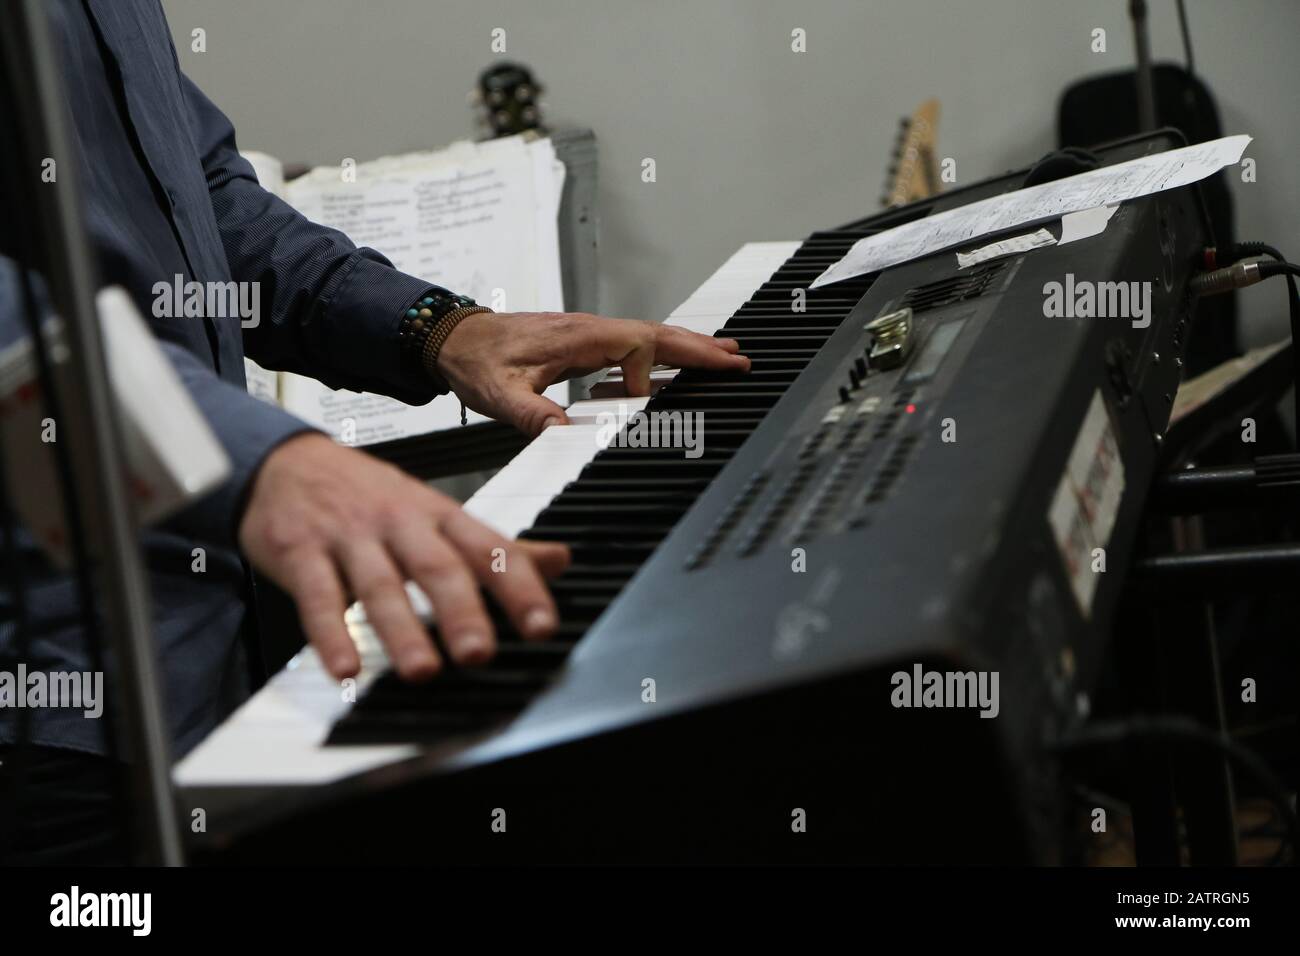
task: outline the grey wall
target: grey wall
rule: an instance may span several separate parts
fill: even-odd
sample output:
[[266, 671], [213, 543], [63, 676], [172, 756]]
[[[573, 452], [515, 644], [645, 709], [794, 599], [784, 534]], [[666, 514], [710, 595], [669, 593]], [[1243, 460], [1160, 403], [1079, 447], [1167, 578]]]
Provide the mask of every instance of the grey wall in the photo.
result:
[[[1031, 161], [1053, 146], [1055, 102], [1064, 86], [1083, 75], [1128, 67], [1133, 56], [1124, 0], [660, 0], [455, 0], [165, 0], [183, 67], [234, 118], [242, 146], [315, 165], [428, 147], [475, 133], [465, 95], [481, 67], [498, 58], [488, 47], [493, 27], [506, 29], [509, 57], [531, 65], [548, 88], [545, 106], [551, 121], [591, 126], [601, 146], [602, 305], [609, 313], [661, 319], [745, 240], [791, 239], [875, 210], [898, 118], [927, 96], [941, 97], [940, 152], [956, 159], [959, 184]], [[1258, 183], [1234, 183], [1240, 237], [1268, 240], [1300, 258], [1299, 117], [1295, 109], [1300, 5], [1293, 0], [1188, 1], [1198, 69], [1218, 96], [1226, 132], [1252, 133]], [[1264, 287], [1243, 293], [1253, 340], [1275, 338], [1285, 329], [1282, 289]], [[1182, 60], [1173, 0], [1151, 0], [1156, 58]], [[1108, 53], [1090, 53], [1091, 30], [1107, 29]], [[807, 30], [808, 52], [791, 52], [791, 29]], [[659, 181], [642, 183], [641, 160], [655, 158]], [[207, 30], [207, 52], [190, 51], [194, 27]]]

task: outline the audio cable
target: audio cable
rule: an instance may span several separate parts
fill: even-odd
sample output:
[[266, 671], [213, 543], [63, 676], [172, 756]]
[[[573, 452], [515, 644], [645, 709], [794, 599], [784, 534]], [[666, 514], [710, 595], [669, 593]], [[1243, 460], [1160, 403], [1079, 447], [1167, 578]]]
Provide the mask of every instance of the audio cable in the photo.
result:
[[1263, 242], [1247, 241], [1232, 244], [1223, 248], [1209, 247], [1203, 253], [1205, 271], [1191, 278], [1189, 285], [1190, 291], [1197, 296], [1220, 294], [1255, 284], [1273, 276], [1282, 275], [1286, 277], [1288, 288], [1289, 321], [1292, 346], [1293, 375], [1295, 379], [1293, 394], [1297, 438], [1300, 442], [1300, 364], [1296, 363], [1295, 353], [1300, 347], [1300, 292], [1297, 288], [1295, 277], [1300, 274], [1300, 267], [1288, 261], [1277, 248]]

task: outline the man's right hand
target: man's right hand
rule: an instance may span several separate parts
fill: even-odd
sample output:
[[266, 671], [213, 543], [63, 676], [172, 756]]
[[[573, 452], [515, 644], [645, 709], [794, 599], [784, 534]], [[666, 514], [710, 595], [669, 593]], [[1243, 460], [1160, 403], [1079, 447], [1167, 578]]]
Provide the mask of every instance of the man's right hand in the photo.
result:
[[361, 660], [344, 624], [344, 611], [352, 598], [362, 601], [368, 618], [402, 678], [417, 680], [432, 677], [442, 666], [441, 656], [409, 603], [403, 581], [414, 580], [431, 599], [445, 647], [457, 664], [485, 662], [494, 652], [494, 633], [478, 590], [486, 586], [524, 639], [545, 639], [558, 625], [556, 606], [543, 580], [565, 569], [570, 558], [564, 545], [508, 540], [466, 514], [454, 500], [431, 489], [392, 466], [314, 433], [293, 437], [272, 451], [258, 470], [239, 530], [240, 547], [251, 563], [289, 593], [296, 603], [303, 628], [329, 672], [339, 679], [357, 674]]

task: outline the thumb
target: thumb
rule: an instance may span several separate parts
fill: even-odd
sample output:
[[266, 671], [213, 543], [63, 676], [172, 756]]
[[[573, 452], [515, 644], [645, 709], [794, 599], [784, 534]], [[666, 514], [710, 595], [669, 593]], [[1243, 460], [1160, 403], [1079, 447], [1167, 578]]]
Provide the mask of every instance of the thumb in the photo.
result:
[[506, 396], [504, 416], [508, 422], [529, 436], [534, 437], [541, 433], [548, 425], [559, 425], [570, 424], [563, 408], [545, 396], [537, 394], [523, 386], [513, 390]]

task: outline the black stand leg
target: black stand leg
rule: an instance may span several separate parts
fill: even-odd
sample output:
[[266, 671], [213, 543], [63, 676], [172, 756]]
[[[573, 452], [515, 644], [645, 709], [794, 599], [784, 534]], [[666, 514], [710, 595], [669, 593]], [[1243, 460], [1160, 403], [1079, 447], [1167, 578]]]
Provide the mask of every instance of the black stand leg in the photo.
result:
[[[1165, 748], [1140, 742], [1124, 750], [1130, 783], [1128, 797], [1131, 809], [1137, 864], [1143, 866], [1175, 866], [1182, 862], [1172, 761]], [[1157, 713], [1163, 711], [1165, 704], [1163, 661], [1154, 607], [1149, 600], [1129, 593], [1116, 616], [1116, 652], [1129, 709], [1135, 712]]]
[[[1186, 600], [1164, 604], [1159, 613], [1169, 681], [1168, 686], [1170, 711], [1187, 715], [1206, 728], [1221, 734], [1226, 731], [1218, 664], [1217, 642], [1210, 605]], [[1175, 780], [1185, 821], [1190, 859], [1194, 865], [1236, 865], [1238, 856], [1234, 797], [1228, 759], [1199, 750], [1181, 750], [1175, 762]], [[1203, 544], [1199, 519], [1174, 519], [1176, 546], [1179, 550], [1197, 549]]]

